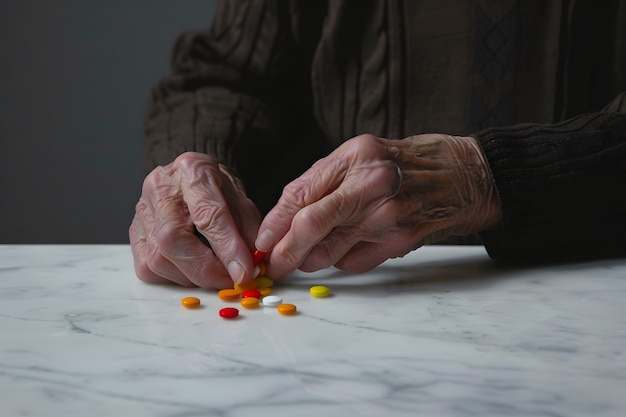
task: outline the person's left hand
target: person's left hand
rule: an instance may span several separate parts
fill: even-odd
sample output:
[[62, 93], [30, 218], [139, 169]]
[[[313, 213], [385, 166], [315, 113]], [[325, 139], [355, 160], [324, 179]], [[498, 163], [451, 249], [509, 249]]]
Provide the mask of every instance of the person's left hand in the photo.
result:
[[441, 240], [451, 235], [463, 235], [485, 230], [496, 225], [501, 216], [495, 190], [482, 154], [474, 138], [432, 134], [407, 137], [403, 140], [389, 140], [363, 134], [346, 142], [327, 157], [318, 161], [303, 175], [286, 186], [278, 203], [267, 215], [261, 224], [255, 248], [269, 253], [268, 275], [275, 279], [282, 279], [298, 268], [304, 271], [315, 271], [332, 265], [352, 273], [364, 272], [373, 268], [389, 258], [401, 256], [425, 244]]

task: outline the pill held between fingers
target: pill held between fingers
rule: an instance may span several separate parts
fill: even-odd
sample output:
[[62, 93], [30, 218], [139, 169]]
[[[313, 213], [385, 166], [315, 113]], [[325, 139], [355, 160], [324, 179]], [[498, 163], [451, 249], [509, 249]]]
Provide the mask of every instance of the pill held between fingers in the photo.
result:
[[223, 308], [219, 310], [219, 314], [221, 318], [231, 319], [236, 318], [239, 314], [239, 310], [235, 308], [229, 307], [225, 308]]
[[201, 302], [199, 298], [193, 297], [184, 297], [181, 301], [181, 303], [184, 307], [189, 308], [196, 308], [200, 306]]
[[278, 296], [272, 295], [267, 295], [269, 296], [265, 296], [262, 300], [264, 306], [271, 307], [276, 307], [282, 304], [282, 298]]
[[249, 297], [241, 299], [240, 303], [242, 307], [246, 308], [251, 309], [259, 307], [260, 302], [259, 298], [252, 297]]
[[310, 294], [315, 297], [322, 298], [327, 296], [330, 294], [330, 290], [328, 287], [319, 285], [317, 286], [312, 286], [310, 289]]
[[239, 290], [233, 289], [223, 289], [218, 292], [218, 297], [223, 300], [226, 301], [235, 301], [239, 299], [240, 297], [241, 292]]
[[297, 307], [296, 306], [292, 304], [284, 303], [285, 304], [280, 304], [277, 308], [279, 313], [283, 314], [284, 315], [295, 315], [297, 311]]
[[254, 250], [256, 251], [253, 254], [253, 262], [255, 266], [259, 264], [265, 257], [266, 253], [262, 251], [258, 250]]

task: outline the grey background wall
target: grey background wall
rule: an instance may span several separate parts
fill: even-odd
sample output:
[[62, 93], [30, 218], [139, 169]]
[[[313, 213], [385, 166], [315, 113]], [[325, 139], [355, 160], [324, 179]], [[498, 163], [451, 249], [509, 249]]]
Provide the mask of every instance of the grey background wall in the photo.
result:
[[148, 91], [168, 70], [171, 47], [177, 35], [185, 29], [200, 28], [209, 26], [214, 6], [214, 0], [116, 0], [24, 0], [0, 1], [0, 243], [128, 243], [127, 232], [145, 173], [143, 157], [142, 122]]

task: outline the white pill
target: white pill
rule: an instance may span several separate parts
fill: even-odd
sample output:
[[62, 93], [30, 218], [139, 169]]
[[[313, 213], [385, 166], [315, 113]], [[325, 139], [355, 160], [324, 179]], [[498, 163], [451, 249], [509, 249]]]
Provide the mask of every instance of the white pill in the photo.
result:
[[257, 264], [257, 267], [256, 265], [253, 271], [253, 278], [255, 279], [259, 276], [260, 272], [260, 268]]
[[262, 300], [263, 305], [265, 306], [272, 307], [276, 307], [283, 303], [281, 302], [283, 301], [281, 297], [273, 295], [267, 295], [269, 296], [265, 296]]

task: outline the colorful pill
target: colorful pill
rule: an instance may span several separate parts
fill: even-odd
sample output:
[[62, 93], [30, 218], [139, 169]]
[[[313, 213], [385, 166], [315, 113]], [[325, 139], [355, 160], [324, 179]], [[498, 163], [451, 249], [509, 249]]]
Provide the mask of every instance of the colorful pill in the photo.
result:
[[189, 308], [196, 308], [200, 306], [201, 302], [199, 298], [193, 297], [186, 297], [181, 300], [181, 303], [184, 307]]
[[261, 298], [261, 294], [262, 295], [260, 291], [256, 289], [252, 289], [241, 292], [241, 296], [244, 298], [257, 298], [257, 299]]
[[278, 296], [272, 295], [267, 295], [269, 296], [265, 296], [262, 300], [264, 306], [271, 307], [276, 307], [282, 304], [282, 298]]
[[295, 305], [291, 304], [280, 304], [277, 308], [279, 313], [283, 314], [284, 315], [295, 315], [297, 311], [297, 307]]
[[274, 282], [273, 280], [264, 276], [260, 276], [255, 280], [257, 284], [257, 288], [264, 288], [273, 286]]
[[242, 284], [234, 284], [234, 289], [240, 291], [238, 292], [242, 292], [246, 290], [253, 289], [257, 288], [257, 282], [254, 280], [252, 280]]
[[258, 265], [265, 257], [266, 253], [259, 250], [255, 250], [255, 251], [253, 254], [253, 261], [254, 265]]
[[322, 298], [327, 296], [330, 294], [330, 290], [328, 287], [319, 285], [318, 286], [314, 286], [310, 288], [310, 294], [315, 297]]
[[240, 297], [241, 292], [239, 290], [233, 289], [223, 289], [218, 292], [218, 297], [223, 300], [228, 301], [234, 301], [239, 299]]
[[260, 302], [259, 298], [249, 297], [241, 299], [240, 303], [242, 307], [250, 309], [259, 307]]
[[264, 297], [272, 294], [272, 289], [268, 287], [263, 287], [265, 288], [258, 288], [258, 292], [259, 291], [261, 295], [260, 298], [262, 298]]
[[256, 276], [259, 276], [264, 277], [267, 271], [267, 268], [265, 262], [261, 261], [257, 266], [259, 267], [259, 274]]
[[236, 318], [239, 314], [239, 310], [235, 308], [230, 307], [219, 309], [219, 313], [220, 317], [227, 319], [231, 319]]

